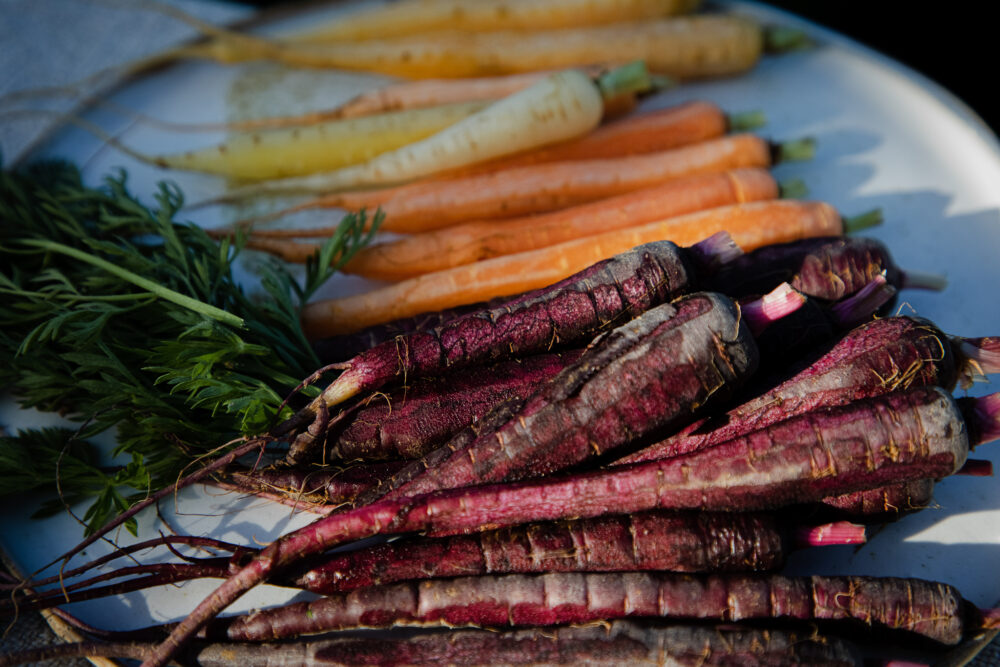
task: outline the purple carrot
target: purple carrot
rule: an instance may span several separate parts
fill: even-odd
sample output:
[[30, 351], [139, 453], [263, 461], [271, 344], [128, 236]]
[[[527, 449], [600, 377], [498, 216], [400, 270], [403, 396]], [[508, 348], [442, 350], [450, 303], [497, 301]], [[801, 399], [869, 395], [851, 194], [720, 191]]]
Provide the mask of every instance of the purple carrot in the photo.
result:
[[381, 638], [359, 637], [320, 639], [292, 644], [216, 644], [197, 651], [197, 663], [203, 667], [227, 667], [233, 664], [252, 664], [266, 660], [268, 665], [324, 666], [381, 665], [608, 665], [685, 665], [707, 667], [718, 665], [810, 665], [814, 667], [847, 667], [860, 664], [855, 648], [842, 640], [815, 634], [798, 634], [776, 630], [741, 629], [675, 625], [660, 627], [617, 621], [598, 625], [520, 630], [500, 633], [480, 630], [464, 630], [441, 633], [426, 632], [405, 638]]
[[696, 409], [704, 410], [726, 399], [756, 367], [756, 346], [736, 305], [723, 295], [700, 292], [654, 308], [608, 334], [590, 347], [580, 359], [547, 382], [498, 428], [484, 431], [466, 447], [452, 442], [401, 470], [388, 484], [359, 496], [357, 504], [368, 503], [381, 496], [391, 498], [416, 495], [442, 489], [540, 476], [575, 465], [653, 433], [681, 426], [694, 418]]
[[957, 354], [950, 339], [927, 320], [909, 317], [892, 317], [872, 321], [853, 330], [814, 363], [784, 382], [729, 411], [722, 417], [696, 422], [674, 435], [617, 461], [614, 466], [682, 455], [709, 447], [821, 406], [835, 405], [912, 386], [934, 385], [952, 388], [960, 373], [964, 373], [966, 364]]
[[684, 513], [655, 511], [561, 522], [534, 523], [501, 530], [435, 539], [415, 537], [321, 558], [323, 562], [294, 578], [294, 586], [323, 595], [401, 581], [485, 574], [659, 570], [681, 572], [769, 571], [782, 568], [788, 553], [795, 548], [833, 544], [855, 544], [864, 542], [864, 528], [846, 522], [793, 528], [768, 514], [736, 513]]
[[855, 293], [881, 274], [895, 288], [920, 288], [941, 290], [944, 286], [944, 279], [938, 276], [900, 270], [893, 261], [886, 247], [876, 240], [859, 237], [821, 237], [763, 247], [727, 263], [711, 279], [712, 288], [734, 296], [768, 292], [781, 282], [788, 282], [796, 289], [812, 297], [835, 301]]
[[598, 333], [620, 325], [652, 307], [691, 290], [698, 282], [705, 256], [730, 247], [714, 237], [687, 250], [666, 241], [647, 244], [598, 263], [543, 290], [509, 300], [496, 307], [462, 316], [434, 329], [401, 336], [372, 348], [344, 364], [344, 372], [305, 408], [273, 431], [276, 437], [294, 436], [288, 459], [293, 462], [302, 458], [328, 423], [328, 409], [360, 393], [369, 393], [393, 381], [545, 351], [554, 344], [588, 340]]
[[703, 575], [625, 572], [621, 573], [560, 573], [469, 577], [404, 583], [375, 587], [221, 620], [207, 634], [237, 641], [265, 641], [360, 627], [386, 628], [397, 624], [493, 627], [565, 625], [628, 618], [657, 618], [681, 621], [699, 620], [720, 623], [773, 620], [840, 625], [851, 622], [855, 627], [902, 631], [946, 645], [958, 644], [968, 631], [982, 630], [985, 620], [951, 585], [917, 579], [862, 577], [755, 575], [733, 574]]
[[146, 661], [145, 665], [163, 665], [184, 642], [245, 592], [294, 563], [338, 545], [376, 535], [422, 532], [432, 535], [453, 535], [535, 521], [629, 513], [652, 509], [757, 510], [818, 501], [824, 498], [910, 479], [941, 478], [960, 468], [968, 456], [970, 433], [985, 435], [991, 431], [976, 420], [998, 421], [996, 412], [979, 409], [979, 402], [966, 403], [964, 416], [948, 393], [938, 388], [922, 388], [804, 414], [745, 437], [684, 457], [567, 476], [444, 491], [420, 497], [385, 501], [327, 517], [277, 540], [201, 602]]
[[405, 387], [385, 393], [376, 393], [355, 406], [327, 432], [325, 444], [325, 459], [416, 459], [445, 443], [448, 439], [504, 401], [527, 398], [539, 385], [578, 359], [582, 353], [580, 349], [565, 352], [535, 355], [485, 366], [474, 367], [436, 377], [416, 378]]
[[249, 471], [239, 471], [229, 474], [226, 479], [238, 490], [254, 494], [262, 492], [280, 495], [311, 504], [327, 504], [338, 505], [352, 501], [357, 495], [377, 485], [380, 481], [390, 477], [407, 464], [403, 461], [387, 461], [375, 463], [340, 467], [275, 467]]

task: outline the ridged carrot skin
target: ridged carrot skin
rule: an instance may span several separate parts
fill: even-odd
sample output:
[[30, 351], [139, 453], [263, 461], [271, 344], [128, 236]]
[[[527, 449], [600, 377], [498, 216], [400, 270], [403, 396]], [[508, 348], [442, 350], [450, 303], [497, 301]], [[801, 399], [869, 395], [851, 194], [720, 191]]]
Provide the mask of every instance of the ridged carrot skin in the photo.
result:
[[854, 667], [860, 663], [854, 648], [842, 640], [809, 632], [804, 634], [743, 628], [670, 625], [665, 627], [636, 625], [623, 620], [580, 627], [571, 626], [503, 632], [480, 630], [457, 630], [446, 633], [430, 632], [399, 638], [348, 637], [274, 644], [220, 642], [198, 650], [197, 662], [204, 667], [230, 667], [234, 664], [251, 664], [263, 660], [272, 666], [329, 667], [369, 664], [414, 665], [577, 665], [617, 667], [624, 665], [698, 665], [704, 667], [730, 665], [802, 665], [830, 667]]
[[626, 618], [659, 618], [684, 621], [701, 620], [722, 623], [758, 620], [778, 620], [823, 623], [852, 622], [852, 627], [902, 631], [950, 646], [964, 638], [967, 604], [956, 589], [945, 584], [917, 579], [864, 577], [708, 575], [704, 576], [626, 572], [622, 573], [562, 573], [473, 577], [406, 583], [359, 590], [221, 622], [227, 638], [240, 641], [264, 641], [357, 627], [390, 627], [396, 624], [495, 627], [560, 625]]
[[[682, 147], [650, 153], [615, 157], [561, 160], [448, 178], [421, 181], [382, 190], [339, 193], [317, 199], [288, 211], [321, 207], [338, 207], [354, 211], [381, 208], [386, 217], [380, 230], [404, 233], [423, 232], [471, 220], [513, 217], [555, 210], [641, 189], [693, 174], [717, 172], [744, 167], [770, 167], [773, 161], [769, 142], [751, 134], [736, 134]], [[275, 231], [266, 236], [285, 235]]]
[[[423, 532], [430, 535], [451, 535], [536, 521], [618, 514], [659, 508], [733, 510], [769, 509], [794, 503], [815, 502], [823, 498], [910, 479], [941, 478], [958, 471], [966, 459], [970, 445], [963, 415], [947, 391], [934, 388], [913, 390], [793, 418], [756, 434], [684, 457], [576, 475], [446, 491], [421, 497], [382, 502], [325, 518], [277, 540], [201, 602], [191, 614], [178, 624], [146, 662], [162, 663], [215, 616], [250, 589], [303, 558], [344, 543], [377, 535]], [[980, 418], [975, 410], [965, 418]]]
[[370, 503], [381, 494], [386, 498], [410, 497], [442, 489], [537, 477], [567, 468], [610, 452], [636, 439], [671, 430], [694, 419], [697, 414], [732, 395], [757, 367], [757, 347], [737, 306], [725, 296], [711, 293], [695, 293], [649, 310], [594, 342], [581, 358], [544, 384], [498, 428], [485, 431], [466, 447], [449, 443], [396, 473], [389, 484], [359, 496], [357, 504]]
[[303, 326], [309, 339], [317, 339], [408, 316], [535, 289], [554, 283], [590, 265], [642, 244], [669, 238], [680, 245], [694, 244], [720, 231], [727, 231], [738, 246], [746, 251], [765, 245], [815, 236], [840, 235], [843, 231], [842, 220], [834, 208], [825, 203], [781, 200], [750, 203], [712, 209], [563, 243], [543, 249], [510, 255], [420, 276], [354, 296], [310, 303], [302, 309]]
[[534, 250], [578, 239], [698, 211], [748, 202], [774, 199], [779, 196], [779, 186], [767, 170], [756, 168], [685, 177], [665, 184], [545, 214], [496, 221], [467, 223], [371, 246], [360, 251], [341, 269], [346, 273], [381, 280], [399, 280], [495, 257]]
[[696, 423], [665, 439], [618, 461], [613, 465], [623, 465], [684, 455], [711, 447], [820, 407], [836, 405], [912, 387], [934, 386], [953, 387], [958, 377], [958, 361], [948, 337], [929, 321], [919, 318], [902, 316], [875, 320], [854, 329], [822, 356], [788, 379], [727, 412], [714, 428], [712, 420]]
[[496, 531], [437, 539], [411, 538], [333, 556], [294, 580], [296, 586], [325, 595], [395, 582], [486, 574], [652, 570], [685, 572], [770, 571], [782, 567], [791, 544], [786, 532], [772, 515], [751, 514], [643, 512], [629, 515], [560, 522], [537, 523]]
[[479, 420], [500, 403], [514, 399], [524, 400], [542, 384], [578, 359], [584, 350], [580, 349], [558, 354], [554, 353], [529, 356], [519, 360], [503, 361], [493, 365], [473, 367], [463, 372], [410, 380], [406, 387], [373, 395], [350, 409], [350, 413], [330, 429], [325, 440], [325, 460], [338, 459], [346, 460], [415, 459], [428, 453], [465, 427]]

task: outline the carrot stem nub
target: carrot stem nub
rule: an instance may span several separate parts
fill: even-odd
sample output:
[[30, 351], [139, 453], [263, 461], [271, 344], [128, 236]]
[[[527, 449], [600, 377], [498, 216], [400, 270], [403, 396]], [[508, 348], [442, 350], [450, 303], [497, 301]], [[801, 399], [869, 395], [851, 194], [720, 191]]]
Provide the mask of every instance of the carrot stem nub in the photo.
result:
[[795, 541], [797, 546], [802, 548], [807, 547], [860, 544], [864, 544], [866, 540], [866, 529], [864, 525], [857, 524], [846, 521], [842, 521], [816, 526], [800, 527], [795, 532]]
[[625, 93], [642, 92], [649, 90], [653, 86], [648, 70], [644, 61], [638, 60], [613, 69], [599, 76], [595, 82], [605, 100], [612, 99]]
[[794, 289], [787, 283], [781, 283], [776, 289], [760, 298], [753, 301], [741, 304], [741, 312], [747, 323], [752, 333], [756, 336], [769, 326], [773, 322], [799, 309], [805, 302], [805, 297]]
[[856, 293], [842, 300], [831, 307], [830, 312], [838, 326], [845, 329], [851, 328], [860, 324], [896, 295], [897, 291], [892, 285], [888, 283], [884, 275], [879, 275]]
[[759, 109], [754, 111], [740, 112], [727, 115], [727, 123], [728, 127], [731, 132], [743, 132], [755, 129], [766, 125], [767, 121], [765, 113]]
[[804, 31], [794, 28], [783, 26], [771, 25], [764, 28], [763, 32], [765, 53], [777, 54], [806, 49], [815, 47], [815, 43]]
[[804, 161], [814, 159], [816, 142], [814, 138], [806, 137], [804, 138], [771, 144], [772, 159], [775, 164], [792, 161]]
[[779, 197], [783, 199], [800, 199], [808, 196], [808, 187], [802, 179], [794, 178], [779, 183]]
[[910, 289], [925, 289], [937, 291], [943, 290], [947, 285], [947, 279], [944, 275], [915, 271], [902, 271], [900, 278], [900, 287]]
[[883, 221], [883, 215], [881, 209], [877, 208], [855, 216], [843, 218], [842, 221], [844, 234], [848, 234], [880, 225]]
[[968, 431], [970, 448], [1000, 438], [1000, 392], [977, 398], [964, 397], [957, 400], [965, 420]]
[[979, 459], [968, 459], [963, 465], [955, 474], [959, 475], [975, 477], [989, 477], [993, 476], [993, 466], [992, 461]]

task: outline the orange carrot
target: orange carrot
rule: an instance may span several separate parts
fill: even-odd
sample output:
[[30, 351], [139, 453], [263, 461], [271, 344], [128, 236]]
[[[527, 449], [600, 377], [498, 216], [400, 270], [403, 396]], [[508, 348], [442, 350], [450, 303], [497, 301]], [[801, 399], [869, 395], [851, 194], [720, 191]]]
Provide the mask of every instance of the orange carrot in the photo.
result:
[[743, 250], [748, 251], [762, 246], [810, 237], [840, 235], [846, 230], [845, 223], [833, 207], [826, 203], [776, 200], [726, 206], [655, 222], [625, 230], [617, 230], [540, 249], [496, 258], [424, 275], [354, 296], [309, 303], [303, 310], [303, 323], [308, 337], [312, 339], [348, 332], [386, 321], [501, 296], [516, 294], [548, 285], [579, 271], [596, 262], [647, 242], [668, 239], [680, 245], [690, 245], [720, 231], [727, 231]]
[[[767, 141], [750, 134], [737, 134], [666, 151], [613, 158], [543, 163], [456, 178], [416, 183], [378, 191], [345, 193], [324, 197], [322, 205], [353, 210], [381, 208], [386, 217], [381, 230], [406, 233], [427, 231], [471, 220], [513, 217], [559, 209], [629, 192], [693, 174], [714, 172], [743, 167], [766, 167], [772, 164], [772, 147]], [[270, 230], [254, 232], [259, 236], [303, 236], [302, 230], [288, 231]], [[321, 205], [318, 200], [298, 208], [310, 208]], [[331, 229], [320, 229], [314, 235], [329, 235]]]
[[[691, 176], [634, 192], [549, 213], [497, 221], [477, 221], [412, 236], [362, 249], [344, 268], [344, 272], [382, 280], [398, 280], [495, 257], [546, 247], [559, 243], [693, 212], [731, 204], [777, 198], [779, 193], [777, 183], [767, 170], [759, 168], [749, 168], [724, 172]], [[288, 261], [305, 262], [319, 247], [319, 243], [304, 243], [275, 239], [262, 239], [263, 243], [251, 236], [249, 246], [269, 251]]]

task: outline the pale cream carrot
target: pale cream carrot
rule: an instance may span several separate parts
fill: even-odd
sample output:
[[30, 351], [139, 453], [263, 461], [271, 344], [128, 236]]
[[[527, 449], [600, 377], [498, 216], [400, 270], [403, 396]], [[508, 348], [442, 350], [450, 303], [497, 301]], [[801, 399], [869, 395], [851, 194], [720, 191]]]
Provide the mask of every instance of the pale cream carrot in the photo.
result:
[[421, 313], [523, 292], [551, 284], [601, 260], [647, 242], [666, 239], [681, 245], [690, 245], [721, 231], [727, 231], [743, 250], [748, 251], [762, 246], [816, 236], [832, 236], [844, 233], [846, 225], [835, 209], [827, 203], [790, 200], [776, 200], [721, 207], [563, 243], [543, 249], [499, 257], [417, 277], [354, 296], [309, 303], [303, 310], [303, 324], [309, 338], [315, 339], [356, 330], [375, 324]]
[[774, 199], [779, 195], [779, 186], [768, 171], [760, 168], [749, 168], [683, 178], [655, 187], [549, 213], [506, 220], [468, 223], [372, 246], [362, 250], [343, 268], [344, 272], [382, 280], [399, 280], [495, 257], [538, 249], [569, 241], [702, 210], [751, 201]]
[[[774, 150], [766, 140], [750, 134], [737, 134], [666, 151], [613, 158], [545, 163], [468, 176], [417, 183], [381, 191], [345, 193], [325, 198], [326, 205], [353, 210], [381, 208], [386, 217], [381, 230], [405, 233], [423, 232], [473, 220], [513, 217], [545, 212], [593, 201], [641, 189], [693, 174], [717, 172], [742, 167], [767, 167], [773, 164]], [[260, 236], [303, 236], [303, 231], [259, 230]], [[330, 229], [320, 228], [312, 233], [318, 236], [329, 235]]]

